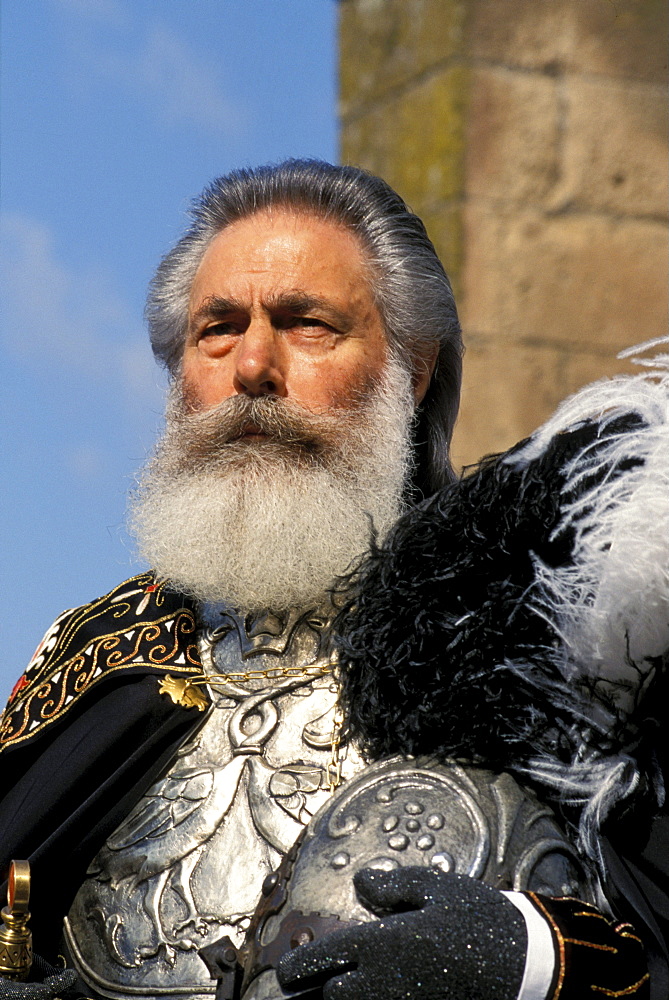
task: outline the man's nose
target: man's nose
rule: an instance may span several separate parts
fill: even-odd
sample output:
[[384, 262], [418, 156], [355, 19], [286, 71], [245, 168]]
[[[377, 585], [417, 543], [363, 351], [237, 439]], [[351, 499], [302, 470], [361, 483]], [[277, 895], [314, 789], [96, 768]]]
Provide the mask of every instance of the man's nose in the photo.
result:
[[283, 396], [287, 394], [282, 345], [280, 341], [280, 333], [274, 329], [270, 321], [253, 321], [242, 336], [236, 354], [235, 363], [234, 386], [237, 393], [252, 395], [272, 395]]

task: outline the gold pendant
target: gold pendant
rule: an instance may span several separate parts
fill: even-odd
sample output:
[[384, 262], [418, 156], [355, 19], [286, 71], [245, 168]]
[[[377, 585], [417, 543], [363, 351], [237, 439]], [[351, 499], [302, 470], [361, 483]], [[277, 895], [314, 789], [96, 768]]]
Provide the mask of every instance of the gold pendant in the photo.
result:
[[197, 687], [191, 684], [188, 678], [176, 678], [170, 675], [166, 675], [160, 680], [159, 693], [169, 695], [173, 702], [185, 708], [196, 708], [200, 711], [205, 711], [209, 704], [206, 695]]

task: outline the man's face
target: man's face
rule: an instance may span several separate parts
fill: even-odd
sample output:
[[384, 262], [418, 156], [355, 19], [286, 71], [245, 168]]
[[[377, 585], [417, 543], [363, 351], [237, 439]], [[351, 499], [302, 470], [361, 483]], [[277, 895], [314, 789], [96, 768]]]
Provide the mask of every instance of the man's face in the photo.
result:
[[288, 399], [317, 414], [334, 407], [355, 407], [381, 376], [389, 352], [383, 325], [370, 288], [361, 248], [355, 237], [342, 227], [310, 215], [280, 210], [260, 213], [229, 226], [216, 237], [206, 251], [193, 283], [189, 306], [189, 329], [183, 357], [184, 396], [195, 409], [207, 409], [234, 395], [273, 395]]
[[191, 292], [189, 330], [183, 358], [183, 385], [175, 386], [164, 438], [146, 471], [133, 506], [133, 523], [144, 559], [176, 587], [202, 601], [222, 602], [247, 611], [314, 608], [326, 605], [329, 586], [369, 545], [371, 523], [382, 538], [401, 513], [403, 490], [411, 464], [412, 384], [406, 368], [390, 355], [381, 319], [369, 286], [363, 255], [356, 238], [343, 228], [310, 215], [281, 211], [260, 213], [227, 228], [212, 241], [198, 269]]

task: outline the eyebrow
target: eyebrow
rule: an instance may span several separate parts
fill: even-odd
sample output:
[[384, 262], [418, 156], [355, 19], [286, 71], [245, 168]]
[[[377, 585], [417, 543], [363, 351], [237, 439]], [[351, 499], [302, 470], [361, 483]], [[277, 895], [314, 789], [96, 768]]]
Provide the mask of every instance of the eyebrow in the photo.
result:
[[[263, 307], [271, 312], [285, 312], [301, 316], [316, 311], [328, 318], [343, 332], [349, 330], [352, 324], [349, 316], [334, 306], [328, 299], [297, 290], [274, 294], [270, 294], [263, 301]], [[191, 326], [208, 319], [220, 319], [233, 313], [248, 311], [248, 305], [238, 299], [224, 297], [212, 294], [206, 298], [192, 315], [190, 323]]]
[[192, 326], [202, 320], [223, 318], [231, 313], [243, 311], [245, 307], [240, 300], [230, 299], [215, 295], [211, 295], [202, 301], [198, 308], [191, 316], [189, 325]]

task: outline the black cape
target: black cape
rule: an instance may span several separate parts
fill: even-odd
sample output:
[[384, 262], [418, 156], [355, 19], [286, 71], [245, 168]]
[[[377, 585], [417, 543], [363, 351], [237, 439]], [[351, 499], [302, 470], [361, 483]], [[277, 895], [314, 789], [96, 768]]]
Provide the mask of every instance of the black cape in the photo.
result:
[[5, 879], [11, 859], [31, 860], [31, 922], [36, 952], [53, 961], [62, 932], [62, 923], [92, 858], [139, 798], [171, 762], [180, 746], [204, 718], [197, 708], [184, 708], [159, 690], [164, 676], [185, 677], [202, 674], [196, 646], [194, 608], [182, 597], [157, 584], [149, 572], [128, 580], [99, 600], [63, 614], [46, 635], [24, 675], [19, 679], [2, 718], [0, 735], [0, 880]]

